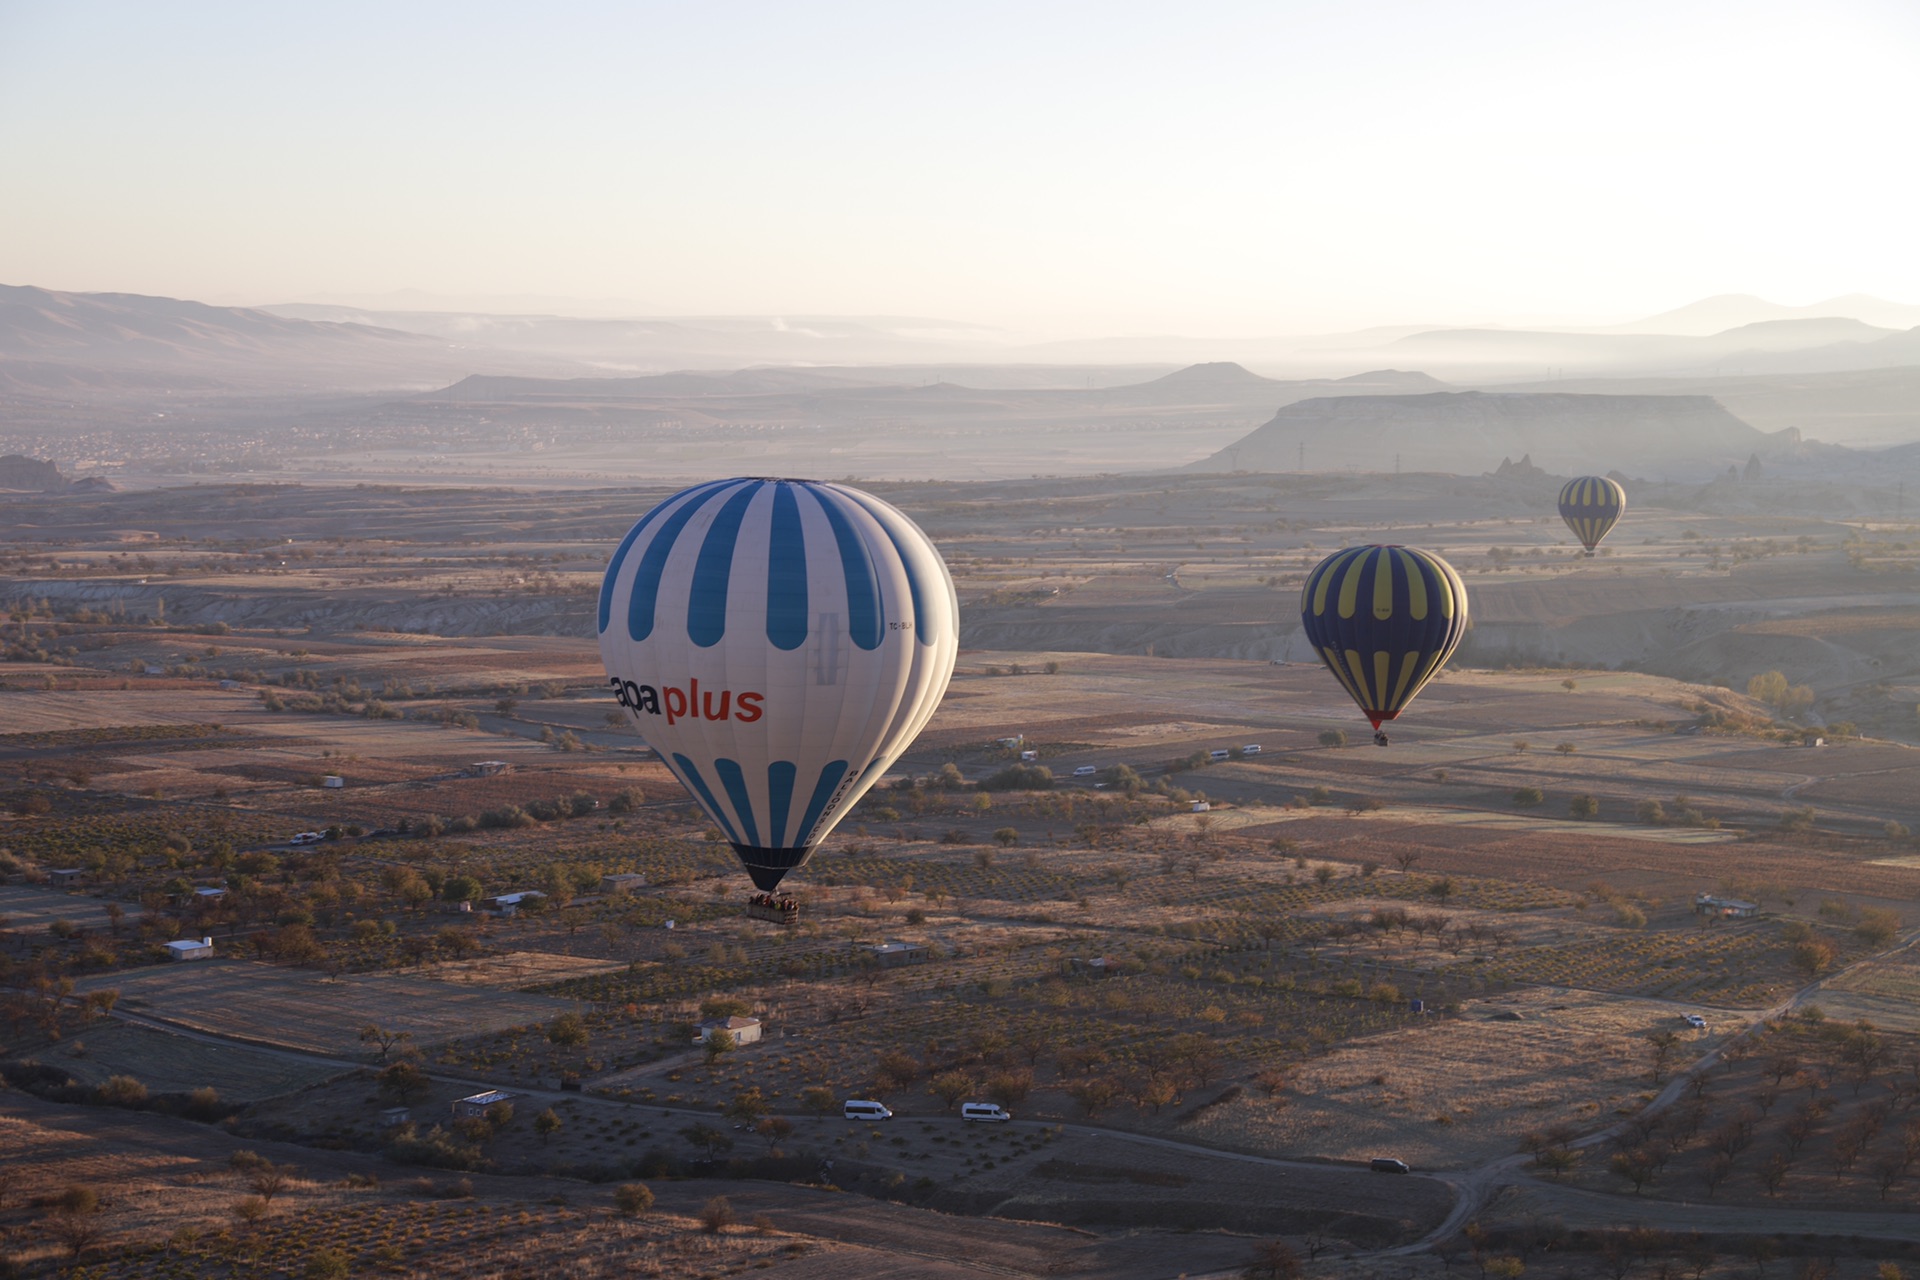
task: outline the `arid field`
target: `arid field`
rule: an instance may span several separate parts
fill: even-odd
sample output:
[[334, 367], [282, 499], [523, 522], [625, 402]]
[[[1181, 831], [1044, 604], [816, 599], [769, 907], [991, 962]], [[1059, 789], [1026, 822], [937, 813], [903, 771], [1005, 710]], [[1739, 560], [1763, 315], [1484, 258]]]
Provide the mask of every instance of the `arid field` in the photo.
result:
[[[1439, 500], [1407, 529], [1465, 563], [1481, 630], [1377, 747], [1326, 673], [1289, 647], [1303, 568], [1393, 502], [1387, 478], [1256, 500], [1254, 478], [1213, 478], [1143, 489], [1124, 512], [1092, 486], [902, 488], [952, 560], [970, 630], [947, 700], [906, 757], [790, 884], [803, 906], [790, 929], [747, 917], [734, 855], [605, 696], [589, 618], [599, 556], [634, 495], [504, 498], [484, 531], [444, 493], [217, 490], [190, 512], [166, 493], [21, 502], [38, 519], [6, 545], [14, 600], [0, 673], [0, 1119], [13, 1160], [0, 1193], [6, 1248], [25, 1273], [274, 1275], [324, 1242], [358, 1270], [454, 1275], [612, 1274], [615, 1254], [643, 1274], [1151, 1276], [1235, 1272], [1278, 1237], [1327, 1274], [1438, 1274], [1429, 1246], [1480, 1254], [1555, 1215], [1589, 1267], [1636, 1225], [1683, 1231], [1666, 1206], [1708, 1198], [1731, 1214], [1790, 1203], [1809, 1236], [1883, 1240], [1886, 1215], [1920, 1210], [1913, 1124], [1920, 754], [1897, 678], [1820, 686], [1789, 709], [1762, 675], [1830, 609], [1880, 610], [1881, 580], [1844, 580], [1847, 534], [1734, 560], [1741, 533], [1719, 517], [1662, 508], [1609, 559], [1573, 561], [1526, 512], [1476, 518]], [[1748, 615], [1789, 569], [1808, 594], [1690, 648], [1642, 627], [1638, 650], [1503, 650], [1527, 619], [1621, 609], [1621, 590], [1674, 626], [1704, 609]], [[1739, 1275], [1754, 1220], [1735, 1217], [1706, 1245], [1642, 1238], [1644, 1264], [1706, 1247], [1711, 1275]], [[691, 1025], [715, 1013], [759, 1018], [760, 1042], [706, 1052]], [[1051, 786], [1004, 789], [1014, 737], [1052, 774]], [[873, 1128], [839, 1118], [844, 1098], [882, 1098], [898, 1119]], [[957, 1104], [991, 1097], [1017, 1116], [1009, 1126], [963, 1125]], [[512, 1096], [490, 1114], [456, 1117], [455, 1101], [494, 1088]], [[293, 1171], [267, 1195], [243, 1149]], [[170, 962], [163, 944], [205, 937], [212, 959]], [[615, 1189], [645, 1183], [655, 1208], [621, 1210]], [[878, 943], [916, 943], [911, 963], [885, 968]], [[60, 1199], [70, 1185], [98, 1189], [84, 1212]], [[1374, 1157], [1406, 1161], [1411, 1177], [1369, 1172]], [[701, 1221], [719, 1195], [737, 1221]]]

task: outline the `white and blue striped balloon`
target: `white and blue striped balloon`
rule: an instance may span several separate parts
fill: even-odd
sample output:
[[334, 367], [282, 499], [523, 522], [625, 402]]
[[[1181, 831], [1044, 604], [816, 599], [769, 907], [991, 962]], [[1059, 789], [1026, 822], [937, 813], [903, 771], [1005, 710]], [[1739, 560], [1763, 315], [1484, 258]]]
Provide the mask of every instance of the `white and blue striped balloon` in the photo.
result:
[[759, 888], [769, 890], [801, 863], [918, 735], [943, 698], [958, 654], [958, 606], [947, 566], [923, 532], [893, 506], [844, 484], [738, 477], [688, 488], [655, 507], [623, 538], [606, 571], [597, 607], [600, 647], [615, 695], [664, 762], [726, 834]]

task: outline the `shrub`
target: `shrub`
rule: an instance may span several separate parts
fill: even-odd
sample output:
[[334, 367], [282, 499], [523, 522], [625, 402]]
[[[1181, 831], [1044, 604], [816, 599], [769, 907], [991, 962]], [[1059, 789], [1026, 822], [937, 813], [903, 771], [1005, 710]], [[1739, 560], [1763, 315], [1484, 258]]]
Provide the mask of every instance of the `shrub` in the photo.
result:
[[559, 1015], [548, 1027], [546, 1033], [548, 1040], [555, 1045], [570, 1048], [584, 1048], [589, 1042], [588, 1030], [583, 1019], [577, 1014], [572, 1012]]
[[1544, 801], [1544, 794], [1539, 787], [1528, 786], [1517, 789], [1513, 794], [1512, 800], [1515, 807], [1536, 807]]
[[737, 1220], [735, 1212], [729, 1200], [723, 1196], [716, 1196], [705, 1203], [700, 1211], [699, 1218], [703, 1228], [709, 1234], [721, 1234]]
[[1596, 797], [1589, 794], [1583, 794], [1572, 797], [1569, 802], [1569, 816], [1576, 819], [1591, 819], [1597, 817], [1599, 810], [1599, 803]]
[[1348, 740], [1345, 732], [1338, 729], [1329, 729], [1321, 732], [1318, 736], [1318, 741], [1323, 747], [1334, 748], [1344, 747]]
[[351, 1273], [349, 1256], [342, 1250], [324, 1247], [311, 1255], [304, 1270], [305, 1280], [345, 1280]]
[[1887, 945], [1899, 934], [1902, 923], [1901, 917], [1891, 909], [1869, 908], [1862, 911], [1860, 920], [1855, 929], [1856, 936], [1864, 942], [1877, 947]]
[[457, 875], [449, 878], [442, 887], [441, 896], [446, 902], [470, 902], [479, 898], [483, 891], [482, 885], [476, 878], [466, 875]]
[[148, 1101], [148, 1091], [145, 1085], [136, 1078], [125, 1075], [114, 1075], [97, 1088], [96, 1095], [98, 1101], [105, 1105], [136, 1108]]
[[1046, 766], [1035, 764], [1014, 764], [997, 772], [978, 784], [980, 789], [987, 792], [1052, 789], [1054, 783], [1053, 775]]
[[614, 1195], [614, 1201], [617, 1212], [622, 1216], [631, 1218], [646, 1214], [653, 1206], [656, 1196], [645, 1183], [625, 1183], [616, 1188]]

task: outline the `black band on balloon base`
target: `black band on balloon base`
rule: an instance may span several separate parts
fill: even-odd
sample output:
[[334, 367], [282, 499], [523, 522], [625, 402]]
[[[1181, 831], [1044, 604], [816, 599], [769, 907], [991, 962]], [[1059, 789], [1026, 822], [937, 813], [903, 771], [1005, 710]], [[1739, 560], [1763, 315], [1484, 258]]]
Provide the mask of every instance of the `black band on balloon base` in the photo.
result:
[[787, 873], [805, 864], [812, 854], [816, 846], [785, 848], [759, 848], [736, 843], [732, 846], [756, 887], [765, 892], [773, 892]]

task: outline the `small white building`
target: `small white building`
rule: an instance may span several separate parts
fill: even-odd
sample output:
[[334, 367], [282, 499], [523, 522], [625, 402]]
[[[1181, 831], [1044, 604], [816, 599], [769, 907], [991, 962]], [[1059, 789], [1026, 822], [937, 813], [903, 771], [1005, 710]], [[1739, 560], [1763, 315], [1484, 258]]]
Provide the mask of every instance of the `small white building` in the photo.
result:
[[528, 890], [499, 895], [483, 900], [481, 908], [505, 916], [515, 915], [522, 904], [537, 900], [543, 899], [547, 896], [542, 890]]
[[889, 941], [870, 946], [869, 952], [879, 968], [895, 968], [926, 961], [930, 957], [927, 948], [921, 944], [898, 941]]
[[1760, 910], [1759, 905], [1752, 902], [1715, 896], [1703, 893], [1696, 896], [1694, 912], [1699, 916], [1745, 919], [1757, 916]]
[[190, 939], [170, 941], [164, 945], [171, 961], [187, 961], [213, 958], [215, 953], [212, 938], [208, 936], [196, 940]]
[[736, 1047], [759, 1042], [762, 1037], [762, 1025], [759, 1019], [735, 1015], [724, 1018], [705, 1019], [696, 1025], [695, 1045], [705, 1045], [715, 1032], [724, 1031], [731, 1036]]
[[344, 788], [345, 783], [344, 778], [338, 775], [325, 775], [323, 778], [323, 787], [330, 789], [339, 789]]
[[228, 891], [224, 888], [216, 887], [198, 887], [193, 890], [193, 897], [195, 901], [204, 904], [209, 904], [217, 902], [225, 897]]
[[498, 775], [508, 772], [511, 766], [507, 762], [494, 760], [469, 763], [465, 771], [468, 775], [477, 777]]
[[391, 1129], [411, 1123], [410, 1107], [400, 1106], [384, 1109], [381, 1113], [381, 1119], [382, 1127]]
[[456, 1119], [471, 1118], [483, 1118], [488, 1108], [499, 1103], [510, 1103], [518, 1100], [519, 1095], [499, 1090], [492, 1090], [455, 1100], [451, 1105], [452, 1114]]
[[637, 873], [616, 873], [603, 875], [600, 882], [600, 893], [607, 894], [629, 892], [644, 888], [647, 882], [645, 876]]
[[84, 868], [63, 868], [50, 870], [47, 875], [50, 886], [58, 888], [71, 887], [85, 883], [87, 874]]

